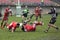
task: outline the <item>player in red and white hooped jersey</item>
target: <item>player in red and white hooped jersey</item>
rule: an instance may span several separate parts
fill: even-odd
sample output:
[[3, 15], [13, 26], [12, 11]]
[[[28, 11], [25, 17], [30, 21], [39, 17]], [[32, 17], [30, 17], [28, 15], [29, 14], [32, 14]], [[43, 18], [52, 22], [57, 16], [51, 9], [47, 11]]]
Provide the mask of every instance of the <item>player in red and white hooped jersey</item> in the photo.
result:
[[[8, 16], [9, 18], [10, 10], [9, 12], [10, 8], [8, 7], [7, 7], [4, 12], [4, 14], [1, 24], [1, 28], [3, 29], [8, 21]], [[12, 13], [11, 14], [12, 16]]]

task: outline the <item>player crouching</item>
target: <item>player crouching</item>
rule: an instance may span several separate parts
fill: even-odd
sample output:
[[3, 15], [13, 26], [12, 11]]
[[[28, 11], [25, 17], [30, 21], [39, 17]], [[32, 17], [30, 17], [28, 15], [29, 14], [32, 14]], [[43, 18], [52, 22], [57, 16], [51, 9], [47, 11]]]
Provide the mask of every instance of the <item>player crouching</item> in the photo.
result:
[[7, 28], [12, 32], [14, 32], [16, 29], [17, 28], [19, 27], [20, 23], [15, 22], [11, 22], [8, 26], [7, 24]]
[[36, 26], [39, 25], [44, 25], [41, 23], [36, 21], [33, 23], [29, 24], [26, 22], [24, 22], [22, 26], [22, 30], [25, 32], [29, 32], [34, 31], [36, 30]]
[[29, 32], [37, 30], [36, 29], [36, 24], [29, 24], [25, 22], [24, 22], [21, 29], [25, 32]]

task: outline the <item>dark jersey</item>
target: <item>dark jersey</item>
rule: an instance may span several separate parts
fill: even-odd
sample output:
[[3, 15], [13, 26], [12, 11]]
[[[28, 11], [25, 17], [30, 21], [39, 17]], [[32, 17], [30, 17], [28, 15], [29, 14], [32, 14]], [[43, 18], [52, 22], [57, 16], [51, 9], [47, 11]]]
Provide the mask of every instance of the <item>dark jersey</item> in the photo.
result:
[[51, 13], [55, 13], [56, 11], [55, 7], [54, 9], [53, 7], [51, 10]]
[[52, 18], [57, 18], [58, 14], [59, 13], [54, 13], [56, 14], [51, 14], [52, 16]]
[[29, 13], [29, 9], [24, 9], [23, 12], [24, 14], [28, 14]]

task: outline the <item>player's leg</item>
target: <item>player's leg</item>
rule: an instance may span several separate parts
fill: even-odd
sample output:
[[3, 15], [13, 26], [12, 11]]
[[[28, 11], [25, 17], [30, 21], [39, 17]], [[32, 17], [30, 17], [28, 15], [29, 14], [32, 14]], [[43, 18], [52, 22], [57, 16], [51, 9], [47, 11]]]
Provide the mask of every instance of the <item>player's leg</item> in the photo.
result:
[[43, 19], [41, 18], [43, 18], [41, 13], [40, 15], [39, 13], [40, 20], [40, 24], [41, 26], [44, 25]]
[[23, 30], [21, 31], [27, 32], [27, 30], [23, 25], [21, 29]]
[[8, 21], [9, 20], [5, 20], [2, 27], [4, 28], [6, 25]]
[[3, 29], [6, 24], [8, 20], [8, 17], [3, 17], [2, 24], [1, 22], [1, 26]]
[[34, 15], [33, 13], [30, 17], [31, 20]]
[[4, 28], [6, 26], [7, 22], [6, 20], [3, 26]]
[[56, 25], [52, 24], [51, 23], [51, 27], [52, 27], [58, 30], [59, 29]]
[[58, 30], [59, 28], [53, 24], [57, 21], [55, 19], [51, 19], [48, 25], [48, 29], [44, 32], [49, 32], [47, 31], [51, 28], [49, 27], [53, 27]]
[[52, 23], [53, 25], [53, 22], [52, 17], [50, 21], [51, 22], [49, 22], [47, 30], [44, 32], [48, 32], [51, 26]]
[[2, 20], [0, 28], [1, 27], [2, 27], [4, 20]]
[[40, 20], [42, 22], [43, 22], [42, 19], [42, 14], [39, 14]]
[[14, 29], [12, 29], [11, 32], [14, 32]]
[[53, 27], [58, 30], [59, 28], [55, 25], [56, 19], [53, 18], [52, 20], [51, 27]]
[[36, 29], [36, 24], [34, 22], [32, 26], [33, 27], [33, 31], [37, 30]]
[[12, 26], [11, 32], [13, 32], [17, 29]]
[[10, 32], [12, 28], [12, 25], [8, 25], [10, 26], [7, 26], [7, 28]]
[[46, 31], [43, 32], [48, 32], [51, 26], [51, 24], [48, 24], [48, 27]]
[[6, 24], [7, 29], [10, 31], [12, 30], [12, 26], [13, 26], [11, 22], [10, 24]]
[[25, 32], [23, 24], [21, 30]]
[[37, 21], [38, 20], [38, 16], [37, 15], [35, 20]]
[[26, 17], [22, 16], [22, 22], [26, 19], [24, 18]]
[[56, 29], [56, 30], [60, 29], [56, 26], [57, 25], [51, 24], [47, 27], [49, 28], [46, 30], [47, 33], [51, 26], [52, 27]]
[[22, 17], [22, 22], [27, 19], [27, 14], [23, 14]]

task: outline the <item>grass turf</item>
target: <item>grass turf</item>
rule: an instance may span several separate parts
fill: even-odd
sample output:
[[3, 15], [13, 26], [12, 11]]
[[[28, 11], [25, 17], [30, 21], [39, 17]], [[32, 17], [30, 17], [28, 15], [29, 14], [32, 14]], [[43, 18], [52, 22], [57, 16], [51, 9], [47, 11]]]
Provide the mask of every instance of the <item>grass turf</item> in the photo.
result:
[[[49, 15], [43, 15], [43, 19], [44, 25], [42, 26], [37, 26], [36, 31], [34, 32], [24, 32], [19, 28], [16, 29], [16, 32], [12, 33], [13, 32], [9, 32], [7, 28], [4, 28], [4, 30], [0, 29], [0, 40], [60, 40], [60, 30], [57, 31], [56, 29], [52, 28], [50, 29], [48, 33], [44, 33], [44, 30], [48, 29], [47, 28], [47, 26], [49, 22], [49, 20], [51, 16]], [[22, 19], [18, 17], [12, 16], [13, 17], [9, 17], [9, 19], [8, 23], [12, 22], [13, 21], [21, 22]], [[60, 29], [60, 14], [57, 18], [57, 22], [55, 23]], [[31, 22], [33, 22], [35, 19], [35, 17], [33, 17]], [[0, 22], [1, 24], [1, 20]], [[39, 18], [39, 20], [40, 20], [40, 19]]]

